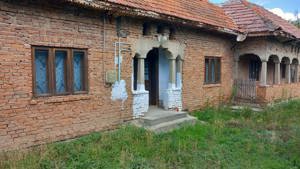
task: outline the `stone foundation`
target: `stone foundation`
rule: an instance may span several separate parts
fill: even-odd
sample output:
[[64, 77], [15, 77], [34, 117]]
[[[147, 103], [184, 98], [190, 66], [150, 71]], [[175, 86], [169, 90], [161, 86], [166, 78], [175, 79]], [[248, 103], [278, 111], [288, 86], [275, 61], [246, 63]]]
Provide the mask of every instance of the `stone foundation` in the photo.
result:
[[144, 113], [146, 113], [148, 111], [149, 107], [149, 92], [147, 91], [134, 91], [133, 94], [133, 115], [136, 119], [137, 118], [144, 115]]
[[176, 88], [174, 89], [167, 89], [165, 94], [164, 103], [164, 108], [167, 109], [178, 109], [179, 111], [182, 110], [182, 90], [180, 88]]

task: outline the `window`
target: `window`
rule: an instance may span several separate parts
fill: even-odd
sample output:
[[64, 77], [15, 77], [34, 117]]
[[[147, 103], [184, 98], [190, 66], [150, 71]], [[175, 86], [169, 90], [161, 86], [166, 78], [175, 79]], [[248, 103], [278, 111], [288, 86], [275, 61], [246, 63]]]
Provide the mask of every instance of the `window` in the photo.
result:
[[259, 80], [260, 65], [260, 61], [256, 60], [250, 60], [249, 69], [249, 79], [253, 79], [257, 81]]
[[205, 60], [205, 84], [215, 84], [220, 83], [221, 79], [221, 58], [217, 57], [206, 57]]
[[35, 96], [42, 96], [63, 95], [72, 94], [87, 93], [88, 86], [87, 85], [87, 58], [85, 50], [69, 49], [55, 48], [33, 47], [32, 52], [33, 50], [33, 91]]

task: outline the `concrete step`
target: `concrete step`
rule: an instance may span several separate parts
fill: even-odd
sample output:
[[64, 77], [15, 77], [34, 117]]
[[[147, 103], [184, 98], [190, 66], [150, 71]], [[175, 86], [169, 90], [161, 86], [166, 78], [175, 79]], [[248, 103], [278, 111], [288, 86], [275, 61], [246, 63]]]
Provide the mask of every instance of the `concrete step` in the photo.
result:
[[262, 105], [258, 103], [255, 101], [251, 100], [247, 100], [243, 99], [244, 100], [239, 99], [234, 101], [233, 100], [233, 105], [236, 106], [242, 106], [246, 107], [244, 106], [258, 108], [262, 108]]
[[164, 122], [151, 126], [144, 127], [148, 130], [152, 131], [156, 133], [168, 132], [178, 128], [184, 125], [190, 124], [192, 125], [196, 123], [197, 119], [194, 117], [187, 115], [186, 117], [177, 119], [175, 120]]
[[184, 118], [185, 118], [189, 115], [185, 112], [165, 112], [161, 113], [153, 114], [152, 115], [141, 118], [140, 120], [144, 127], [147, 127], [157, 125], [163, 123], [172, 121]]
[[264, 110], [261, 108], [255, 107], [241, 106], [231, 106], [231, 109], [234, 110], [241, 110], [247, 108], [251, 109], [253, 112], [261, 112]]

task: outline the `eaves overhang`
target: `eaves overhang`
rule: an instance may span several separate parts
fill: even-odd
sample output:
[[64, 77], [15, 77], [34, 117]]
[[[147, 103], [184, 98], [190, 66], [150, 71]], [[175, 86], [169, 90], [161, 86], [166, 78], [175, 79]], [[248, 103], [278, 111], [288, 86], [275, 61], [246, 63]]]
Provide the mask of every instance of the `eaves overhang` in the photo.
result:
[[127, 6], [122, 5], [105, 1], [85, 0], [65, 0], [63, 1], [68, 2], [81, 7], [99, 10], [103, 11], [107, 11], [116, 16], [131, 16], [147, 18], [166, 21], [184, 25], [191, 26], [198, 28], [206, 29], [211, 31], [215, 31], [221, 33], [223, 33], [236, 36], [243, 33], [241, 32], [243, 31], [231, 29], [214, 25], [209, 24], [197, 21], [185, 19], [173, 16], [155, 12]]

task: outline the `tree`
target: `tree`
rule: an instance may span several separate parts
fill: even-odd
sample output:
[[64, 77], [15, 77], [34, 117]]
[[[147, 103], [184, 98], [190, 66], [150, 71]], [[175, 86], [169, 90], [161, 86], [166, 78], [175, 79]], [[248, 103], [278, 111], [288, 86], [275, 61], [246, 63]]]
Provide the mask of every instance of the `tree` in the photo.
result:
[[295, 12], [296, 20], [292, 22], [293, 24], [299, 28], [300, 28], [300, 14], [298, 10]]

